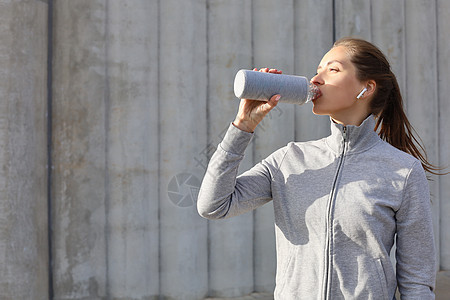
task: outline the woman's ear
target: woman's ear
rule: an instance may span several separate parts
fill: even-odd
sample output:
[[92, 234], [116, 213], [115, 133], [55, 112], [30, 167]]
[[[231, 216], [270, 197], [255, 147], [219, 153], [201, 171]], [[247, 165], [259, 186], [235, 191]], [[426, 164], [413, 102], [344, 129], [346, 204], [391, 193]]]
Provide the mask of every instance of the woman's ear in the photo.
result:
[[376, 83], [374, 80], [370, 80], [366, 82], [366, 86], [363, 89], [356, 97], [357, 100], [364, 99], [369, 99], [374, 93], [376, 89]]
[[367, 87], [366, 97], [372, 96], [375, 92], [376, 88], [376, 84], [375, 80], [369, 80], [368, 82], [367, 80], [366, 89]]

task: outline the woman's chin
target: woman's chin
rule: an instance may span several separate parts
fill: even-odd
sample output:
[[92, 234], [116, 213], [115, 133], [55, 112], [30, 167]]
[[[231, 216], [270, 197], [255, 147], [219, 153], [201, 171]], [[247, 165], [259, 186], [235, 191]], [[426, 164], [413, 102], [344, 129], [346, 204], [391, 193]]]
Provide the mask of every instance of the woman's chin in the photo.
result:
[[318, 115], [325, 115], [328, 114], [324, 111], [322, 110], [324, 109], [320, 109], [320, 106], [316, 105], [313, 101], [313, 106], [312, 110], [313, 114]]

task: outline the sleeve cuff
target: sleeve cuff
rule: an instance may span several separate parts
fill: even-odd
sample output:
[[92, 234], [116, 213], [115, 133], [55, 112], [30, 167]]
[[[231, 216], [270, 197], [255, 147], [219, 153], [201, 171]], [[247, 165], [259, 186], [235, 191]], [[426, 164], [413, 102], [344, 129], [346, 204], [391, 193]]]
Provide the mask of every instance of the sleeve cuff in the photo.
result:
[[247, 132], [241, 130], [235, 126], [231, 123], [220, 145], [220, 146], [224, 151], [239, 155], [243, 155], [254, 134]]

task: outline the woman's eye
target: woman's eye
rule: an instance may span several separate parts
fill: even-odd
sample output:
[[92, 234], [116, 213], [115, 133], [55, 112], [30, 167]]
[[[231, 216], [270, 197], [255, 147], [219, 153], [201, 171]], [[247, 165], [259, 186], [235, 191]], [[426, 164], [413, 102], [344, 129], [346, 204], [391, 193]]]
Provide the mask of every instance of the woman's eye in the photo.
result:
[[330, 71], [332, 72], [336, 72], [339, 70], [335, 68], [330, 68]]

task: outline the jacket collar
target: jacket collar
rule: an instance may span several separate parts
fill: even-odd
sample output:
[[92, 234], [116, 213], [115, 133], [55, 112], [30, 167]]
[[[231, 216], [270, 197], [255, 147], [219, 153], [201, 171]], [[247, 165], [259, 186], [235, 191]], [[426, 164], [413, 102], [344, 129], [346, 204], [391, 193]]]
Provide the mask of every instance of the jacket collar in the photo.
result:
[[[348, 125], [345, 126], [346, 144], [346, 153], [356, 153], [360, 152], [365, 151], [372, 147], [379, 142], [381, 142], [381, 140], [377, 133], [374, 131], [375, 125], [375, 119], [373, 115], [368, 116], [360, 126]], [[326, 143], [333, 151], [337, 153], [341, 153], [344, 145], [344, 125], [335, 123], [330, 117], [331, 125], [331, 135], [326, 138]]]

